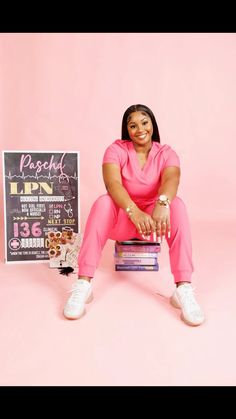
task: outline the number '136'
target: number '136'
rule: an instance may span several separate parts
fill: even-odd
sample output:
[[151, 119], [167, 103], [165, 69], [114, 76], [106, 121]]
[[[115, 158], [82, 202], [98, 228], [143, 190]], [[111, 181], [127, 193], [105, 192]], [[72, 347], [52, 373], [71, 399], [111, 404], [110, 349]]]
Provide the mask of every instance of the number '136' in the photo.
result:
[[[30, 236], [31, 235], [34, 237], [39, 237], [42, 235], [42, 231], [40, 227], [40, 222], [36, 222], [32, 224], [31, 229], [29, 223], [25, 222], [20, 223], [20, 224], [15, 222], [13, 226], [14, 232], [14, 237], [19, 237], [19, 235], [22, 237], [26, 238]], [[20, 226], [20, 230], [19, 228]]]

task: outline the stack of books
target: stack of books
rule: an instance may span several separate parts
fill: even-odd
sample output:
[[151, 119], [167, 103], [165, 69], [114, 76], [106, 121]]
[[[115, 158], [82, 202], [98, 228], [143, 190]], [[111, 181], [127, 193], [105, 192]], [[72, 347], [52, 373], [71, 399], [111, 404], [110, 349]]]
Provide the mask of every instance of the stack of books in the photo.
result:
[[126, 241], [115, 241], [115, 254], [114, 252], [115, 269], [117, 271], [159, 271], [158, 258], [158, 254], [160, 251], [160, 244], [156, 242], [148, 241], [144, 241], [137, 239], [134, 239]]

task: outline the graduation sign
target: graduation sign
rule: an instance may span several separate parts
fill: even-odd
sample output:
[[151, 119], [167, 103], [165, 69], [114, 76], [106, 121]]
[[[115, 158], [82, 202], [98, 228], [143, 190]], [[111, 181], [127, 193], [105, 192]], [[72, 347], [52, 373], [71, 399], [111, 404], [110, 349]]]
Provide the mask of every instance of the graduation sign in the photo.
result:
[[79, 193], [79, 152], [67, 152], [3, 151], [4, 212], [5, 230], [5, 262], [27, 262], [48, 260], [48, 242], [47, 238], [50, 231], [61, 231], [70, 229], [74, 233], [80, 233], [80, 227], [79, 210], [80, 206]]

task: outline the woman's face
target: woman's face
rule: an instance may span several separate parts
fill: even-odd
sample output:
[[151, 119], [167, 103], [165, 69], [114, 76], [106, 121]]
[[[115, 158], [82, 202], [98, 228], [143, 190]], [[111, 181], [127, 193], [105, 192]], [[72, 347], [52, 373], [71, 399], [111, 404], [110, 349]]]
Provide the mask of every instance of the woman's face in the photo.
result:
[[127, 127], [130, 139], [136, 144], [139, 145], [146, 145], [152, 141], [153, 127], [151, 119], [148, 114], [145, 113], [140, 111], [138, 111], [130, 114], [128, 118]]

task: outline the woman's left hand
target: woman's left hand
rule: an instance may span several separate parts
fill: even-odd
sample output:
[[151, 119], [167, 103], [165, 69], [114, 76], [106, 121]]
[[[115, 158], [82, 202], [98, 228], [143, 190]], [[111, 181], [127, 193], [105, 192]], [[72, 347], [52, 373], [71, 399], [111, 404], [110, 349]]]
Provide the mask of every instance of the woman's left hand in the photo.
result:
[[160, 241], [167, 235], [168, 238], [170, 238], [171, 231], [170, 218], [170, 208], [163, 205], [161, 205], [157, 203], [154, 208], [152, 215], [152, 217], [155, 223], [156, 227], [157, 240]]

